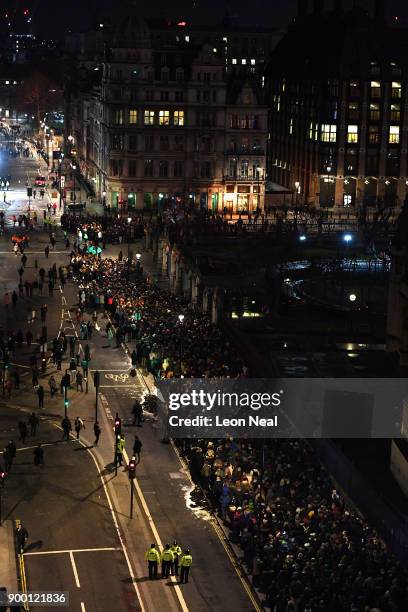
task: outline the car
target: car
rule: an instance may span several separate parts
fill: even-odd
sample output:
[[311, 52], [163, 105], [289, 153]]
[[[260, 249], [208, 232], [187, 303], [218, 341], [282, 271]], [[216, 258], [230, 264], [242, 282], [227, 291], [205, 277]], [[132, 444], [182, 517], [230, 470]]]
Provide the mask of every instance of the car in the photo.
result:
[[68, 212], [74, 212], [79, 211], [79, 212], [84, 210], [85, 208], [85, 204], [76, 202], [78, 203], [69, 203], [67, 206], [67, 207]]
[[44, 187], [46, 183], [46, 180], [44, 176], [37, 176], [35, 180], [35, 185], [38, 187]]
[[24, 244], [25, 242], [27, 245], [30, 240], [30, 238], [29, 236], [24, 234], [18, 235], [19, 234], [14, 234], [13, 236], [12, 234], [11, 240], [13, 244]]

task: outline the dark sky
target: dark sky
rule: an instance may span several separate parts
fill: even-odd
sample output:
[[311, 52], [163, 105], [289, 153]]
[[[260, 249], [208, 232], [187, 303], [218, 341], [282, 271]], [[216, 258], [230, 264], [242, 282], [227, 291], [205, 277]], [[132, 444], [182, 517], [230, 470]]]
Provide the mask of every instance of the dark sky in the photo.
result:
[[[289, 21], [296, 15], [297, 0], [241, 0], [151, 0], [147, 3], [139, 0], [140, 12], [148, 16], [181, 17], [201, 23], [216, 22], [221, 19], [227, 10], [243, 24], [262, 25], [281, 28], [285, 28]], [[0, 6], [17, 8], [21, 14], [24, 8], [28, 7], [33, 9], [33, 21], [36, 30], [50, 37], [59, 37], [66, 28], [85, 29], [91, 21], [97, 17], [99, 12], [104, 10], [109, 13], [109, 7], [113, 7], [109, 14], [113, 16], [117, 14], [118, 8], [125, 6], [125, 0], [0, 0]], [[408, 0], [386, 0], [387, 11], [389, 18], [398, 14], [401, 24], [408, 24]]]

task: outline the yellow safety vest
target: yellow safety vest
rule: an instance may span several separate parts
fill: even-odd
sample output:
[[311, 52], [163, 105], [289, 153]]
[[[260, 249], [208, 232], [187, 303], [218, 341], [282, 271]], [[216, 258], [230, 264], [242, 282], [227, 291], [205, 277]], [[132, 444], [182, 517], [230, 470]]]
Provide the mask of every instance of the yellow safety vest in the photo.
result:
[[177, 545], [172, 545], [171, 548], [172, 553], [173, 551], [174, 557], [179, 557], [182, 553], [181, 547]]
[[157, 549], [153, 548], [150, 548], [145, 554], [145, 559], [149, 561], [154, 561], [159, 562], [160, 560], [160, 555]]
[[181, 566], [184, 567], [190, 567], [192, 564], [192, 556], [190, 555], [184, 555], [181, 560]]
[[172, 551], [169, 549], [165, 549], [162, 553], [162, 561], [172, 561], [174, 560], [174, 556]]

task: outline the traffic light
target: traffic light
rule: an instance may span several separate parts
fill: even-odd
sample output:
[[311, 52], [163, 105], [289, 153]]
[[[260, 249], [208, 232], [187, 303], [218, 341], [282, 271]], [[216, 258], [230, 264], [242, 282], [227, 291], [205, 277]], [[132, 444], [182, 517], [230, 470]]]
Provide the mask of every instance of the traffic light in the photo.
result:
[[129, 463], [128, 467], [129, 473], [129, 479], [135, 479], [136, 475], [136, 462], [135, 457], [132, 457], [132, 458]]
[[67, 410], [69, 406], [69, 401], [68, 399], [64, 399], [64, 409]]
[[115, 420], [115, 435], [121, 434], [121, 421], [120, 417], [116, 417]]
[[100, 373], [99, 371], [95, 371], [94, 376], [94, 384], [96, 388], [98, 388], [100, 384]]
[[0, 488], [4, 488], [5, 482], [6, 473], [4, 471], [0, 471]]
[[27, 197], [32, 197], [33, 193], [33, 191], [32, 187], [27, 187]]

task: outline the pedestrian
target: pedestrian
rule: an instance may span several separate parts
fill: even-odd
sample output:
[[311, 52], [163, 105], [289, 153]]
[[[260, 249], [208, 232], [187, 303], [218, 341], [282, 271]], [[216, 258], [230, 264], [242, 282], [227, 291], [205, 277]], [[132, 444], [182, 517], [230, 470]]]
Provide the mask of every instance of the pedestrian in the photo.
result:
[[35, 413], [33, 412], [32, 412], [28, 420], [28, 422], [30, 426], [30, 436], [35, 436], [39, 424], [39, 420]]
[[89, 362], [91, 359], [91, 355], [90, 348], [88, 344], [86, 344], [84, 348], [84, 356], [86, 361]]
[[47, 245], [44, 250], [45, 256], [48, 260], [50, 249], [48, 245]]
[[173, 562], [171, 571], [172, 575], [177, 576], [179, 575], [179, 557], [181, 556], [182, 552], [181, 547], [178, 545], [177, 540], [174, 540], [171, 549], [173, 553]]
[[64, 417], [64, 418], [61, 423], [61, 426], [63, 430], [63, 437], [67, 442], [69, 439], [70, 433], [72, 429], [71, 421], [68, 417]]
[[7, 473], [9, 473], [11, 469], [13, 461], [8, 447], [5, 447], [3, 451], [3, 455], [4, 471]]
[[137, 458], [137, 462], [139, 465], [140, 461], [140, 456], [141, 450], [143, 445], [141, 441], [137, 435], [135, 435], [133, 449], [133, 455]]
[[27, 424], [23, 421], [19, 421], [18, 426], [18, 427], [20, 434], [20, 439], [23, 445], [25, 443], [27, 435]]
[[41, 444], [40, 442], [34, 450], [34, 465], [44, 465], [44, 452]]
[[143, 408], [139, 400], [135, 398], [134, 404], [132, 409], [133, 419], [133, 425], [137, 425], [138, 427], [142, 427]]
[[17, 292], [14, 290], [12, 294], [12, 302], [14, 309], [17, 306], [18, 296]]
[[17, 546], [18, 548], [18, 554], [22, 554], [24, 551], [25, 545], [28, 538], [28, 532], [24, 526], [19, 522], [16, 531]]
[[55, 379], [53, 375], [51, 375], [49, 379], [48, 384], [50, 388], [50, 393], [52, 398], [57, 392], [57, 384]]
[[38, 389], [37, 390], [38, 401], [39, 405], [38, 407], [40, 408], [44, 408], [44, 389], [42, 385], [39, 385]]
[[94, 424], [94, 430], [95, 438], [94, 445], [97, 446], [98, 444], [101, 433], [101, 428], [98, 421], [97, 420]]
[[45, 323], [46, 319], [48, 308], [47, 304], [44, 303], [41, 307], [40, 309], [41, 317], [41, 322]]
[[77, 391], [79, 391], [79, 387], [82, 393], [83, 391], [83, 377], [80, 371], [77, 371], [76, 376], [76, 387]]
[[11, 397], [13, 385], [11, 378], [8, 378], [4, 385], [6, 392], [7, 390], [8, 399], [11, 399]]
[[150, 579], [156, 579], [157, 577], [158, 564], [160, 560], [160, 554], [156, 547], [154, 543], [152, 543], [150, 548], [145, 552], [145, 558], [148, 562], [148, 566], [149, 576]]
[[123, 458], [123, 452], [125, 445], [125, 438], [124, 434], [117, 436], [116, 446], [115, 463], [115, 468], [117, 465], [122, 466]]
[[169, 577], [171, 568], [174, 560], [174, 556], [169, 544], [166, 544], [164, 549], [161, 555], [162, 571], [162, 578], [167, 578]]
[[81, 429], [85, 429], [85, 426], [83, 420], [78, 416], [77, 416], [74, 423], [74, 427], [76, 432], [77, 438], [78, 441], [79, 439]]
[[188, 583], [189, 572], [192, 565], [192, 556], [190, 553], [189, 549], [186, 549], [183, 556], [182, 557], [180, 563], [181, 570], [180, 579], [180, 583]]

